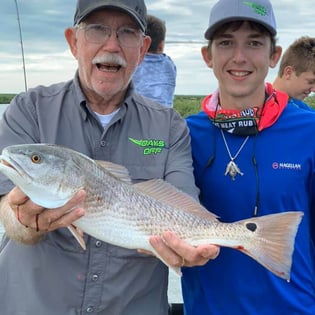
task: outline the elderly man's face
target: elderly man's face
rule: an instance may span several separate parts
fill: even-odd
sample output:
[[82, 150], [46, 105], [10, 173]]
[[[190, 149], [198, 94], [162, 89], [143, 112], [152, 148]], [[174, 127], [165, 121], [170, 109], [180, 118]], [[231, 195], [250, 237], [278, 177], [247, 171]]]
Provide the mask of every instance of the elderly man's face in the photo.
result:
[[83, 89], [86, 94], [91, 97], [95, 97], [100, 96], [106, 99], [120, 95], [124, 95], [132, 76], [137, 66], [142, 60], [150, 44], [150, 38], [143, 36], [138, 26], [132, 17], [120, 11], [107, 9], [94, 12], [77, 28], [67, 29], [65, 33], [68, 42], [73, 55], [78, 60], [80, 81]]

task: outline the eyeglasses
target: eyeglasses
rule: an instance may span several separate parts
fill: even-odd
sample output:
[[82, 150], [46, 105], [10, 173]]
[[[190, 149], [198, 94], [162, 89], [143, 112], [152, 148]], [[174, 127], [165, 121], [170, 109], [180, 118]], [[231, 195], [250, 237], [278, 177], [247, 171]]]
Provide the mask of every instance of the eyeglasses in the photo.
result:
[[120, 45], [124, 47], [139, 47], [142, 43], [142, 39], [144, 35], [140, 30], [125, 26], [123, 26], [116, 30], [112, 30], [112, 28], [106, 25], [98, 24], [89, 24], [81, 23], [78, 27], [79, 29], [83, 29], [85, 33], [85, 38], [87, 42], [98, 44], [105, 44], [111, 36], [113, 31], [117, 32], [116, 33], [116, 37]]

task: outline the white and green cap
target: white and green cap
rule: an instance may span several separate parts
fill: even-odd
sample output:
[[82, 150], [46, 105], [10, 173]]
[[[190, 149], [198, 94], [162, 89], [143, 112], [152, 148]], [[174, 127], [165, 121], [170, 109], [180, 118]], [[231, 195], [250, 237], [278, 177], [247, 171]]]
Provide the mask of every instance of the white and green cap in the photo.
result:
[[255, 0], [251, 1], [239, 0], [219, 0], [213, 7], [210, 13], [209, 26], [205, 33], [205, 39], [211, 39], [215, 31], [221, 26], [226, 23], [240, 20], [251, 21], [258, 23], [264, 26], [272, 35], [276, 35], [276, 22], [271, 2], [268, 0]]

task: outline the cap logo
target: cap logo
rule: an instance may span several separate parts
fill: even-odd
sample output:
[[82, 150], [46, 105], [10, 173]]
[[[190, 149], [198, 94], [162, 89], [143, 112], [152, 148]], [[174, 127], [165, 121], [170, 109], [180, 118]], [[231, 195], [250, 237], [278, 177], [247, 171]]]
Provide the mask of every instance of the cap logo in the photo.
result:
[[258, 14], [262, 16], [266, 16], [267, 14], [267, 9], [263, 6], [256, 3], [251, 2], [243, 1], [243, 4], [248, 6], [252, 8], [253, 8], [254, 12], [254, 13]]

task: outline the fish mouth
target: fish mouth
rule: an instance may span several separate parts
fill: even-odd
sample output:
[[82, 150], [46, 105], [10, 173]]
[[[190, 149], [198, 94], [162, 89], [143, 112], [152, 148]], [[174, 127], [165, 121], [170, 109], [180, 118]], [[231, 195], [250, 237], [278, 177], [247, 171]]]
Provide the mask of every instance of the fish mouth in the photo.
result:
[[[0, 155], [0, 163], [5, 167], [7, 167], [15, 169], [12, 164], [12, 162], [11, 160], [10, 162], [10, 158], [6, 158], [4, 155]], [[11, 162], [11, 164], [9, 163]]]
[[3, 154], [1, 155], [0, 156], [0, 170], [2, 170], [4, 174], [10, 178], [12, 180], [11, 176], [17, 176], [21, 178], [23, 178], [27, 177], [28, 179], [32, 179], [30, 175], [26, 173], [23, 169], [17, 162], [13, 160], [9, 157]]

